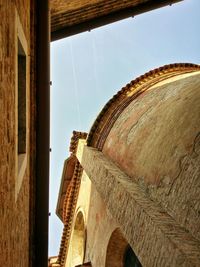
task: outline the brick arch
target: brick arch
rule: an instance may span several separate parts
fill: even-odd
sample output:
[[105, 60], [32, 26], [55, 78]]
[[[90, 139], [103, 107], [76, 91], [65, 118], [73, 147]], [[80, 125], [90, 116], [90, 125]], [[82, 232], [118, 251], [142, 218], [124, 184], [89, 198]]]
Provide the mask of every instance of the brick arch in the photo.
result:
[[[124, 258], [127, 253], [127, 250], [131, 250], [132, 252], [132, 249], [119, 228], [118, 228], [114, 230], [111, 235], [108, 243], [106, 255], [106, 260], [105, 267], [125, 267]], [[138, 262], [139, 264], [139, 261], [136, 256], [134, 252], [133, 253], [137, 263]], [[136, 266], [141, 266], [141, 264], [137, 265], [133, 265]]]
[[124, 87], [115, 95], [108, 101], [102, 110], [99, 114], [90, 130], [87, 140], [87, 145], [98, 149], [98, 150], [102, 151], [105, 142], [114, 124], [120, 115], [124, 110], [133, 100], [137, 98], [151, 87], [158, 83], [178, 75], [200, 71], [200, 65], [188, 63], [175, 63], [173, 64], [165, 65], [150, 71], [132, 81]]
[[106, 262], [105, 267], [123, 267], [123, 262], [124, 254], [128, 245], [128, 243], [126, 239], [124, 237], [119, 228], [118, 228], [114, 230], [110, 237], [107, 248], [106, 257]]

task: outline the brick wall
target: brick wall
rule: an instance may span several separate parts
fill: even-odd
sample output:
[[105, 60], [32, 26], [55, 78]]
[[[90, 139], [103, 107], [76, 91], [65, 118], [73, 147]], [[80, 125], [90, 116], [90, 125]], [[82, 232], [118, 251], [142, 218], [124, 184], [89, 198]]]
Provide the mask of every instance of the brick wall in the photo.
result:
[[134, 100], [130, 104], [119, 117], [110, 132], [103, 150], [113, 161], [120, 165], [123, 170], [131, 177], [133, 181], [136, 181], [149, 197], [158, 203], [182, 226], [186, 228], [196, 238], [200, 239], [200, 234], [199, 230], [200, 220], [199, 212], [200, 208], [199, 199], [200, 176], [199, 161], [200, 124], [199, 120], [200, 112], [199, 106], [200, 96], [199, 92], [200, 76], [199, 71], [194, 74], [187, 74], [180, 76], [159, 84]]
[[[19, 0], [15, 1], [0, 1], [0, 88], [0, 184], [0, 237], [0, 265], [12, 267], [25, 267], [30, 266], [29, 261], [29, 224], [30, 186], [30, 155], [30, 130], [33, 126], [30, 122], [30, 105], [33, 112], [35, 104], [29, 101], [34, 99], [33, 92], [35, 87], [34, 82], [34, 70], [30, 64], [30, 59], [33, 64], [34, 52], [34, 45], [30, 45], [31, 38], [30, 33], [34, 31], [30, 23], [34, 23], [30, 19], [31, 15], [33, 19], [33, 10], [31, 10], [32, 1], [26, 0]], [[27, 162], [17, 199], [15, 195], [16, 191], [16, 182], [18, 178], [17, 167], [17, 162], [18, 158], [16, 152], [17, 143], [16, 142], [16, 125], [17, 121], [16, 112], [16, 85], [17, 81], [16, 68], [16, 55], [17, 51], [16, 38], [17, 31], [16, 24], [16, 16], [18, 16], [27, 43], [28, 71], [27, 78], [30, 83], [30, 74], [32, 78], [30, 85], [28, 82], [28, 90], [27, 96], [28, 100], [27, 121]], [[32, 88], [31, 99], [29, 93], [30, 86]], [[32, 153], [31, 164], [34, 156]], [[32, 146], [31, 151], [35, 151]], [[32, 140], [34, 139], [32, 135]]]
[[[101, 118], [97, 121], [98, 129], [95, 133], [104, 137], [103, 149], [101, 153], [101, 143], [96, 141], [103, 140], [93, 134], [93, 140], [98, 149], [86, 147], [83, 150], [83, 156], [79, 159], [85, 171], [95, 187], [109, 212], [118, 224], [123, 234], [137, 255], [143, 266], [199, 266], [200, 253], [199, 230], [199, 188], [200, 166], [199, 162], [200, 126], [199, 120], [200, 112], [199, 106], [200, 100], [199, 88], [200, 80], [200, 71], [195, 73], [176, 75], [149, 86], [147, 90], [133, 98], [123, 110], [119, 113], [117, 96], [111, 103], [108, 112], [104, 110], [106, 120]], [[97, 205], [98, 195], [91, 194], [91, 206], [89, 212], [92, 224], [88, 220], [88, 253], [91, 257], [92, 265], [95, 261], [94, 266], [101, 266], [97, 258], [106, 245], [102, 243], [109, 223], [105, 226], [105, 230], [101, 234], [101, 228], [105, 220], [101, 212], [101, 207]], [[111, 112], [115, 107], [118, 112], [113, 124], [111, 120], [116, 114]], [[107, 128], [103, 126], [111, 126], [106, 137]], [[98, 243], [100, 249], [95, 248], [95, 243]], [[95, 222], [95, 215], [99, 220]], [[89, 239], [90, 233], [93, 238]]]

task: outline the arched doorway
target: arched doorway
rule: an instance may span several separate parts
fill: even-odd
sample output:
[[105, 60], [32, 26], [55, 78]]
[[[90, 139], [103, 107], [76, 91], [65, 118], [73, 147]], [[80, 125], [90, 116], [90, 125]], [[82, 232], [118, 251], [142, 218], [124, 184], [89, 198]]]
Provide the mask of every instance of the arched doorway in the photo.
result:
[[123, 267], [142, 267], [142, 266], [139, 260], [132, 249], [130, 245], [127, 245], [126, 249], [124, 253], [123, 264], [124, 264]]
[[142, 266], [139, 260], [133, 250], [124, 237], [119, 228], [116, 228], [111, 235], [110, 239], [108, 243], [107, 251], [106, 256], [106, 262], [105, 267], [142, 267]]
[[80, 211], [79, 211], [76, 217], [76, 218], [72, 235], [71, 245], [70, 254], [71, 262], [70, 266], [73, 267], [74, 267], [83, 263], [84, 256], [85, 238], [85, 229], [83, 213]]

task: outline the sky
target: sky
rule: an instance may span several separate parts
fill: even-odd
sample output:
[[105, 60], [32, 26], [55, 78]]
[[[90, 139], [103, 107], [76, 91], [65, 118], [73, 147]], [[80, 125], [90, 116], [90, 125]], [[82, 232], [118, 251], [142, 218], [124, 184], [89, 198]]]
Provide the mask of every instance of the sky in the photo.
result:
[[51, 79], [52, 83], [51, 90], [51, 118], [50, 141], [51, 148], [50, 161], [50, 200], [49, 209], [51, 213], [49, 220], [49, 255], [52, 256], [58, 255], [63, 226], [55, 212], [62, 173], [64, 161], [69, 155], [69, 145], [73, 130], [88, 132], [98, 114], [109, 99], [115, 94], [124, 86], [132, 80], [150, 70], [166, 64], [185, 62], [200, 64], [200, 0], [185, 0], [185, 1], [162, 8], [114, 23], [86, 32], [63, 39], [51, 43]]

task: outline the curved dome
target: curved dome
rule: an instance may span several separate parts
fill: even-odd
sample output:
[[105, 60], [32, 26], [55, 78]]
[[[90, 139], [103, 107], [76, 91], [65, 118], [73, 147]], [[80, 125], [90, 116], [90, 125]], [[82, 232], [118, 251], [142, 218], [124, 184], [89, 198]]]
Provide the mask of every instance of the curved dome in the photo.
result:
[[178, 222], [189, 230], [200, 240], [200, 218], [199, 214], [200, 210], [200, 120], [200, 68], [198, 65], [186, 64], [174, 64], [160, 68], [141, 77], [132, 82], [124, 88], [106, 105], [93, 126], [89, 136], [89, 144], [101, 150], [119, 166], [127, 174], [140, 185], [143, 190], [154, 200], [160, 203]]

